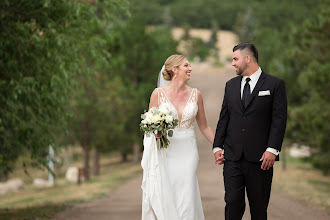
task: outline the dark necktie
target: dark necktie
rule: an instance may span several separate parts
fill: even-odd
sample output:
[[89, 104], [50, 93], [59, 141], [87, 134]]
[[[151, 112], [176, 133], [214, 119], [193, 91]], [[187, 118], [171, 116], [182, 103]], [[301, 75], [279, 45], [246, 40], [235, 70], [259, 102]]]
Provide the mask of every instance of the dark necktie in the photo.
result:
[[246, 82], [244, 87], [243, 92], [242, 100], [244, 108], [246, 108], [249, 100], [250, 98], [250, 93], [251, 95], [249, 81], [251, 80], [250, 78], [246, 78]]

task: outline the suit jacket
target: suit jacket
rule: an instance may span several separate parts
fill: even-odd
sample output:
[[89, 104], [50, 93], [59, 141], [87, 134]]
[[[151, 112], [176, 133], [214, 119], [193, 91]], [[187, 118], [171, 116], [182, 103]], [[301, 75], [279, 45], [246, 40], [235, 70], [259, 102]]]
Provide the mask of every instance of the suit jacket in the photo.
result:
[[[236, 161], [240, 159], [243, 153], [247, 160], [253, 162], [258, 162], [268, 147], [276, 149], [280, 151], [282, 144], [285, 132], [287, 117], [287, 102], [285, 84], [283, 80], [274, 76], [269, 75], [262, 71], [246, 108], [244, 108], [241, 99], [241, 84], [242, 76], [235, 77], [226, 83], [224, 98], [216, 131], [213, 147], [219, 147], [224, 148], [225, 152], [224, 156], [226, 160]], [[271, 93], [265, 92], [258, 93], [261, 91], [268, 91]], [[277, 155], [276, 160], [280, 159]]]

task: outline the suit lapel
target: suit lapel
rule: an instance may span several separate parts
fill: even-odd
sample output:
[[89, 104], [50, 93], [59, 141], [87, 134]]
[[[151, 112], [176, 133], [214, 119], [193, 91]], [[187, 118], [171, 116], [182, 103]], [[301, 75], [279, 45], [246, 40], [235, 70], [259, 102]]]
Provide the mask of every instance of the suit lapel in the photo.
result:
[[250, 104], [253, 100], [259, 91], [259, 90], [264, 83], [266, 76], [266, 75], [262, 70], [262, 72], [255, 87], [256, 88], [254, 88], [249, 101], [248, 102], [246, 109], [247, 109]]
[[237, 77], [236, 87], [235, 90], [237, 94], [235, 95], [240, 107], [241, 111], [244, 111], [244, 108], [241, 97], [241, 82], [243, 77], [241, 76]]

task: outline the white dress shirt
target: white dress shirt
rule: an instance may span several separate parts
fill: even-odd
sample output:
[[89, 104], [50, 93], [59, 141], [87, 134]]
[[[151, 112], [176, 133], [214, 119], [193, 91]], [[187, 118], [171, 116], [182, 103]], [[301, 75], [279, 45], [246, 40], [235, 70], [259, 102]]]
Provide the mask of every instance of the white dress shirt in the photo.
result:
[[[252, 93], [262, 72], [261, 68], [259, 67], [257, 71], [251, 75], [249, 76], [243, 76], [241, 83], [241, 99], [243, 95], [243, 90], [246, 82], [246, 78], [250, 77], [248, 78], [252, 79], [248, 82], [250, 86], [250, 93]], [[279, 151], [273, 148], [269, 147], [266, 150], [276, 155], [276, 157], [279, 153]], [[218, 151], [223, 149], [219, 147], [215, 147], [214, 149], [213, 147], [213, 153], [214, 153]]]

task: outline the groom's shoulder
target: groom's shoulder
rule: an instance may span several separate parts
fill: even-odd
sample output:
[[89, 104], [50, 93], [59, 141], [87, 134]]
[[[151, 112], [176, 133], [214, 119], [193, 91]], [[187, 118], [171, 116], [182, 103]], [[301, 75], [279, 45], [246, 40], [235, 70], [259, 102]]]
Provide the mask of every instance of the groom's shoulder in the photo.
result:
[[281, 78], [277, 76], [268, 74], [269, 73], [262, 72], [265, 77], [274, 82], [280, 83], [278, 82], [283, 82], [285, 81]]
[[231, 85], [234, 83], [236, 83], [236, 82], [241, 80], [242, 77], [241, 76], [237, 76], [231, 79], [226, 82], [226, 85], [230, 86]]

